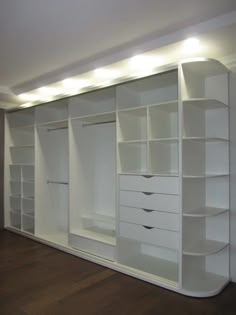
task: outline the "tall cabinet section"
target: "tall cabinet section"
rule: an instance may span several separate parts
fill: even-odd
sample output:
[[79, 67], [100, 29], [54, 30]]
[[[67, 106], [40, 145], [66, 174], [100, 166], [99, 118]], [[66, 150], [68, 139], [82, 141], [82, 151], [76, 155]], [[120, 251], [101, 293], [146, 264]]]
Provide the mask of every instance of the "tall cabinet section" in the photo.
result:
[[219, 292], [229, 279], [229, 156], [228, 93], [228, 72], [226, 68], [214, 60], [200, 61], [183, 63], [180, 67], [181, 86], [182, 138], [182, 200], [183, 204], [182, 209], [183, 217], [182, 221], [183, 255], [182, 273], [183, 289], [199, 296]]
[[204, 297], [215, 295], [221, 291], [230, 280], [229, 269], [229, 137], [228, 70], [216, 60], [202, 59], [183, 61], [177, 66], [155, 75], [53, 102], [34, 108], [6, 114], [5, 169], [5, 226], [12, 230], [68, 252], [125, 273], [186, 295]]

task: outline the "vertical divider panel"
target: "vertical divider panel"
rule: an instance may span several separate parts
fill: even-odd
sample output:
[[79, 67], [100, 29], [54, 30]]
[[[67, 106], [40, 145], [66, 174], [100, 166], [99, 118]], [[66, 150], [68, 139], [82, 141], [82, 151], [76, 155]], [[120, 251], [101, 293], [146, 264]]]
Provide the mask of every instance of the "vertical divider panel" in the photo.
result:
[[179, 200], [178, 198], [179, 206], [179, 282], [178, 284], [180, 289], [182, 289], [183, 279], [183, 258], [182, 254], [183, 244], [183, 219], [182, 212], [183, 202], [182, 185], [183, 177], [182, 152], [183, 148], [182, 150], [183, 127], [182, 129], [183, 123], [183, 112], [182, 91], [183, 78], [182, 67], [180, 63], [178, 66], [178, 123], [177, 121], [178, 129], [178, 151], [179, 157], [178, 161], [179, 165], [178, 164], [179, 170]]

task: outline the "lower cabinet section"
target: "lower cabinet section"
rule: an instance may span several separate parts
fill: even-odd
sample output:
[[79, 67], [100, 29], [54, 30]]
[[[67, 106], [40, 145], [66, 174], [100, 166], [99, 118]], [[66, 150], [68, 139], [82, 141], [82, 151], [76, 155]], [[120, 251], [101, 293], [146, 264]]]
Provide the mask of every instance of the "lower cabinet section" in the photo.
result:
[[157, 276], [163, 279], [159, 281], [167, 282], [166, 280], [173, 282], [172, 286], [173, 285], [177, 286], [179, 276], [178, 257], [178, 251], [162, 247], [155, 246], [136, 240], [132, 240], [124, 237], [120, 237], [118, 245], [118, 261], [122, 264], [143, 272]]
[[90, 254], [98, 256], [113, 261], [115, 260], [115, 244], [107, 244], [103, 242], [94, 239], [90, 239], [82, 236], [70, 233], [69, 238], [69, 242], [70, 246], [76, 249], [81, 250]]

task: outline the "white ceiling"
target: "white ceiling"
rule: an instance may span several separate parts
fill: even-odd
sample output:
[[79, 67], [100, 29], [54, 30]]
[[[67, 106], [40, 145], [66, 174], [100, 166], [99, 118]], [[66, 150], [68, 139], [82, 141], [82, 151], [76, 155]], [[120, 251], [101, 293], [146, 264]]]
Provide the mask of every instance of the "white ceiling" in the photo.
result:
[[72, 64], [89, 58], [134, 42], [154, 33], [158, 36], [162, 36], [182, 28], [195, 24], [236, 9], [236, 0], [230, 0], [98, 0], [58, 0], [54, 1], [44, 0], [1, 0], [0, 5], [0, 86], [14, 87], [23, 83]]

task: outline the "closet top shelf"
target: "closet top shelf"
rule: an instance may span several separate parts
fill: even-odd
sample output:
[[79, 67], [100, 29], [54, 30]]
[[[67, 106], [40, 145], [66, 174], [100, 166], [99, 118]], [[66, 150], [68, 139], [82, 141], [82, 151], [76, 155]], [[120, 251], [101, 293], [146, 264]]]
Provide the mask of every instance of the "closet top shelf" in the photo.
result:
[[90, 124], [105, 123], [114, 122], [116, 119], [116, 112], [114, 111], [110, 112], [109, 112], [92, 115], [77, 117], [71, 119], [74, 120], [78, 120], [86, 124]]
[[37, 127], [45, 127], [49, 129], [52, 128], [64, 128], [68, 127], [68, 119], [64, 120], [62, 120], [56, 121], [46, 122], [37, 124]]
[[215, 99], [203, 98], [190, 98], [192, 99], [187, 99], [183, 100], [183, 105], [185, 106], [192, 105], [197, 106], [203, 109], [208, 109], [223, 108], [228, 106], [228, 105], [220, 101]]
[[208, 58], [195, 58], [193, 59], [188, 59], [183, 61], [182, 63], [182, 67], [184, 71], [186, 70], [199, 75], [206, 76], [212, 76], [227, 73], [229, 70], [220, 62], [216, 60]]

